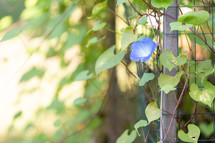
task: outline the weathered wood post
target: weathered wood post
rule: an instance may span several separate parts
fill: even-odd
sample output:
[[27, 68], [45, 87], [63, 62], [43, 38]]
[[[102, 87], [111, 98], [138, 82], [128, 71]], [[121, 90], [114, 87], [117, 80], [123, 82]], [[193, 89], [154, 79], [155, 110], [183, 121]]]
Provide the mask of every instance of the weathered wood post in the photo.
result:
[[[173, 113], [173, 111], [176, 105], [176, 102], [175, 95], [177, 95], [177, 91], [173, 91], [167, 94], [166, 95], [163, 91], [161, 94], [161, 105], [162, 113], [160, 121], [160, 136], [161, 142], [165, 142], [173, 143], [176, 142], [176, 121], [174, 118], [172, 124], [166, 139], [164, 140], [164, 138], [165, 136], [170, 123], [171, 117], [171, 115], [168, 115], [167, 112], [163, 112], [166, 111], [170, 112], [168, 113]], [[169, 25], [170, 23], [175, 21], [175, 20], [165, 15], [164, 15], [163, 34], [163, 48], [165, 49], [172, 50], [173, 53], [176, 57], [177, 55], [178, 41], [178, 32], [176, 31], [170, 32], [170, 27]], [[164, 13], [166, 14], [177, 19], [178, 15], [178, 10], [175, 0], [173, 0], [173, 4], [166, 10], [165, 8]], [[176, 75], [177, 71], [178, 70], [174, 68], [172, 71], [170, 71], [166, 68], [163, 69], [163, 74], [168, 74], [173, 76]]]

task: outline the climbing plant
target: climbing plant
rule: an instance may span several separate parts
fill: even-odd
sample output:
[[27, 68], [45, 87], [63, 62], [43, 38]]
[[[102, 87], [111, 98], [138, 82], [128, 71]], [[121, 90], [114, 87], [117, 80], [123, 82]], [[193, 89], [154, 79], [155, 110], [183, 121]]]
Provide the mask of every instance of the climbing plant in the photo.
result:
[[[195, 7], [194, 6], [208, 4], [213, 6], [213, 2], [207, 1], [202, 2], [186, 1], [164, 0], [118, 0], [115, 2], [108, 0], [100, 1], [74, 0], [44, 1], [34, 0], [33, 3], [29, 0], [25, 0], [25, 8], [20, 17], [21, 25], [7, 29], [6, 34], [2, 37], [1, 42], [10, 40], [23, 34], [28, 35], [32, 38], [40, 37], [42, 39], [39, 46], [27, 50], [29, 56], [26, 62], [31, 58], [33, 54], [43, 54], [47, 62], [54, 57], [58, 59], [60, 76], [48, 71], [46, 64], [39, 66], [33, 65], [31, 69], [25, 72], [18, 83], [22, 84], [26, 84], [34, 78], [39, 78], [41, 81], [51, 73], [53, 77], [58, 78], [57, 85], [54, 91], [52, 100], [48, 106], [39, 108], [37, 114], [39, 117], [41, 112], [50, 113], [54, 113], [55, 117], [53, 125], [56, 129], [53, 134], [48, 135], [44, 132], [37, 133], [29, 139], [25, 139], [21, 138], [20, 141], [39, 142], [90, 142], [100, 142], [96, 139], [99, 136], [105, 136], [97, 132], [92, 132], [99, 128], [104, 129], [108, 115], [119, 116], [120, 112], [124, 112], [124, 104], [118, 105], [118, 99], [128, 98], [132, 101], [135, 97], [134, 107], [127, 106], [126, 109], [131, 110], [132, 120], [128, 126], [126, 121], [123, 127], [124, 131], [120, 130], [120, 134], [113, 135], [113, 142], [122, 143], [143, 142], [155, 141], [164, 142], [170, 130], [166, 130], [166, 136], [162, 139], [154, 138], [151, 132], [153, 125], [157, 123], [163, 113], [169, 114], [172, 120], [176, 120], [178, 128], [177, 133], [177, 138], [182, 141], [187, 142], [198, 142], [201, 134], [207, 138], [211, 137], [214, 131], [212, 127], [212, 120], [205, 121], [207, 117], [202, 117], [198, 124], [195, 124], [194, 119], [204, 111], [209, 112], [213, 111], [213, 102], [215, 97], [214, 74], [214, 64], [213, 60], [215, 52], [213, 42], [213, 33], [206, 35], [213, 30], [213, 10], [208, 10]], [[186, 45], [182, 45], [178, 47], [178, 55], [174, 55], [173, 52], [163, 48], [163, 38], [162, 21], [163, 15], [171, 18], [175, 21], [170, 23], [171, 31], [177, 31], [185, 34], [182, 36], [178, 35], [180, 40], [185, 41]], [[79, 81], [84, 82], [84, 93], [79, 97], [72, 100], [72, 104], [66, 105], [67, 99], [61, 100], [60, 97], [65, 87]], [[175, 95], [176, 105], [173, 113], [169, 113], [160, 109], [160, 96], [162, 91], [167, 94], [176, 90], [179, 95]], [[81, 59], [73, 64], [77, 64], [75, 70], [69, 70], [70, 66], [73, 61], [73, 57], [66, 58], [67, 53], [74, 47], [78, 47]], [[171, 8], [172, 2], [176, 3], [179, 14], [178, 20], [164, 13], [164, 9]], [[197, 62], [195, 52], [202, 52], [211, 58], [204, 61]], [[39, 120], [35, 121], [30, 121], [23, 130], [26, 132], [32, 128], [38, 126]], [[119, 84], [121, 89], [120, 95], [116, 94], [110, 97], [111, 87], [117, 87]], [[16, 120], [23, 114], [20, 110], [14, 117], [14, 121], [8, 132], [12, 132]], [[170, 72], [174, 69], [178, 70], [175, 75], [163, 74], [163, 68], [167, 68]], [[190, 117], [184, 117], [176, 116], [176, 113], [191, 111]], [[105, 111], [108, 102], [115, 102], [108, 105], [117, 104], [117, 109], [109, 108]], [[138, 107], [137, 104], [146, 104], [142, 112], [137, 112]], [[183, 6], [189, 6], [194, 8], [187, 12], [183, 12]], [[120, 73], [119, 66], [125, 69], [129, 76]], [[83, 14], [77, 21], [74, 21], [75, 17], [78, 12]], [[146, 99], [144, 103], [136, 102], [140, 97]], [[47, 49], [41, 49], [46, 42], [48, 43]], [[137, 89], [141, 89], [145, 94], [138, 94]], [[196, 51], [196, 45], [200, 45], [200, 50]], [[120, 79], [127, 79], [124, 83], [120, 83]], [[122, 91], [124, 85], [131, 90], [126, 89]], [[130, 96], [126, 93], [127, 91], [135, 96]], [[144, 115], [135, 117], [135, 113]], [[158, 129], [157, 125], [154, 130], [158, 133]], [[210, 133], [205, 129], [210, 128]], [[172, 126], [170, 121], [169, 128]], [[7, 141], [13, 142], [13, 139]]]

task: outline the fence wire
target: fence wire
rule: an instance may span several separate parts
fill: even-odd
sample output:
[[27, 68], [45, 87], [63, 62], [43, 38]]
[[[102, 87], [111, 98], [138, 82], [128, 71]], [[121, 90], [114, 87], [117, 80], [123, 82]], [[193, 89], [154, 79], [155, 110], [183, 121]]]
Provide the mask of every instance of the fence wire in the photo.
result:
[[[188, 30], [184, 32], [176, 32], [179, 39], [179, 41], [177, 49], [178, 55], [183, 51], [188, 50], [189, 52], [189, 48], [185, 48], [193, 43], [193, 50], [192, 57], [189, 61], [194, 65], [195, 72], [192, 74], [195, 75], [193, 80], [195, 84], [197, 84], [200, 89], [204, 87], [198, 83], [197, 64], [204, 61], [209, 60], [212, 62], [212, 65], [214, 69], [215, 56], [206, 45], [204, 45], [200, 39], [193, 33]], [[184, 5], [180, 5], [181, 11], [185, 13], [192, 10], [197, 11], [204, 10], [210, 12], [210, 17], [208, 22], [200, 26], [196, 26], [193, 28], [202, 38], [206, 38], [208, 44], [212, 47], [214, 47], [214, 24], [215, 0], [189, 0], [187, 1], [192, 4]], [[204, 127], [208, 130], [203, 131], [203, 128], [200, 128], [201, 132], [198, 142], [215, 142], [215, 106], [214, 101], [211, 108], [209, 107], [206, 108], [193, 119], [190, 123], [198, 125], [198, 128], [201, 124], [206, 123]], [[204, 105], [194, 102], [189, 96], [189, 91], [183, 98], [182, 105], [179, 108], [177, 114], [174, 115], [183, 122], [183, 124], [187, 122], [191, 117], [191, 116], [196, 114]], [[214, 73], [207, 79], [215, 86], [215, 77]], [[178, 85], [177, 89], [178, 97], [182, 90], [183, 86], [183, 82]], [[176, 126], [176, 134], [182, 128], [182, 124], [178, 123]], [[207, 135], [203, 133], [205, 132], [210, 132], [211, 129], [213, 131], [211, 135]], [[161, 112], [163, 116], [171, 116], [170, 114]], [[166, 33], [162, 33], [165, 35], [176, 35], [176, 34]], [[186, 90], [190, 91], [189, 90], [190, 86], [186, 86]], [[189, 44], [183, 44], [187, 42], [187, 38], [189, 42], [190, 40]], [[177, 137], [177, 142], [182, 142]], [[171, 6], [168, 8], [176, 8], [175, 6]], [[194, 112], [195, 105], [197, 110], [198, 111]], [[214, 128], [209, 127], [212, 123]], [[191, 104], [186, 104], [191, 102]], [[180, 15], [180, 10], [179, 13]]]

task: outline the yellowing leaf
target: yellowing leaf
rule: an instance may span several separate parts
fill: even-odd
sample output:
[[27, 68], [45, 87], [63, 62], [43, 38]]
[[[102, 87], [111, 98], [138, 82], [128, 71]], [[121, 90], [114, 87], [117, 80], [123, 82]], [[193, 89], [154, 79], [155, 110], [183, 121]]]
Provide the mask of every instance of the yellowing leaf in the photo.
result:
[[146, 127], [148, 124], [149, 123], [145, 120], [141, 120], [137, 122], [134, 126], [135, 129], [139, 137], [140, 135], [140, 134], [138, 130], [138, 128], [142, 127]]
[[206, 81], [204, 85], [204, 88], [201, 90], [199, 89], [197, 85], [193, 83], [190, 88], [190, 92], [189, 93], [192, 99], [198, 102], [200, 102], [207, 105], [211, 107], [213, 101], [215, 97], [215, 89], [214, 84], [213, 86], [210, 82]]
[[193, 124], [189, 124], [188, 127], [188, 133], [186, 134], [183, 130], [179, 130], [178, 132], [178, 136], [182, 141], [196, 143], [198, 142], [198, 139], [200, 135], [200, 129], [198, 128], [199, 127]]
[[159, 109], [156, 102], [152, 102], [148, 104], [145, 110], [145, 113], [148, 120], [148, 124], [149, 123], [156, 120], [160, 118], [161, 114], [161, 109]]
[[133, 143], [133, 141], [134, 141], [136, 137], [136, 133], [134, 129], [130, 134], [129, 136], [128, 132], [128, 128], [127, 130], [125, 130], [121, 136], [117, 139], [116, 143]]
[[[184, 72], [180, 71], [174, 76], [173, 76], [166, 74], [161, 74], [158, 79], [158, 83], [161, 89], [162, 89], [166, 92], [164, 93], [167, 93], [171, 91], [176, 89], [174, 87], [179, 83], [180, 79], [183, 74], [183, 73]], [[166, 88], [168, 87], [169, 89], [167, 90]]]
[[165, 67], [168, 68], [169, 72], [170, 71], [174, 68], [175, 68], [175, 64], [177, 66], [183, 65], [187, 62], [187, 58], [186, 56], [176, 57], [173, 55], [172, 51], [169, 52], [168, 49], [165, 49], [163, 53], [161, 54], [160, 59], [161, 64]]
[[170, 22], [171, 31], [176, 30], [183, 31], [193, 26], [193, 24], [187, 24], [185, 25], [181, 22], [172, 22], [171, 24]]

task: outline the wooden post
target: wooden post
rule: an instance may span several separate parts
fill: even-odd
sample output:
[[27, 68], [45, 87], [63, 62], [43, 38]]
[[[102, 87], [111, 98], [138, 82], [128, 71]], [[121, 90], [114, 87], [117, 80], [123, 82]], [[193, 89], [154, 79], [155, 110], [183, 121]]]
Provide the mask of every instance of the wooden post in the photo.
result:
[[[164, 138], [165, 136], [170, 123], [171, 117], [171, 115], [169, 115], [165, 112], [163, 111], [168, 111], [169, 113], [173, 113], [173, 111], [176, 105], [176, 102], [175, 95], [177, 95], [177, 91], [173, 91], [167, 94], [166, 95], [163, 91], [161, 94], [161, 105], [162, 113], [160, 121], [160, 139], [162, 143], [165, 142], [173, 143], [176, 142], [176, 121], [174, 118], [172, 124], [166, 139], [164, 142]], [[164, 15], [163, 35], [163, 48], [173, 52], [174, 55], [177, 56], [178, 40], [178, 32], [176, 31], [170, 32], [170, 27], [169, 25], [170, 23], [175, 21], [175, 20], [169, 17]], [[178, 15], [178, 9], [176, 5], [175, 0], [173, 0], [173, 4], [166, 10], [165, 8], [164, 13], [166, 14], [177, 19]], [[176, 75], [177, 71], [178, 70], [174, 68], [172, 71], [170, 71], [166, 68], [163, 69], [163, 74], [168, 74], [173, 76]]]

